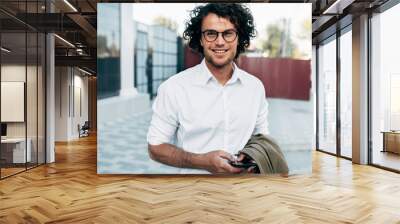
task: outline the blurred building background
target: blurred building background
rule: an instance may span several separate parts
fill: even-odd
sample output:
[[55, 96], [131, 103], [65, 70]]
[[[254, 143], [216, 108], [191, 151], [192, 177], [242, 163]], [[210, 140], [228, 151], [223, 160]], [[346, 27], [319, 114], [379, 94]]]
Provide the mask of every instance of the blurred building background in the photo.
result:
[[181, 45], [182, 41], [175, 31], [166, 26], [160, 25], [147, 25], [139, 22], [135, 22], [135, 33], [136, 37], [135, 48], [135, 58], [134, 62], [136, 70], [135, 69], [134, 80], [135, 86], [139, 92], [149, 94], [151, 99], [157, 94], [157, 90], [160, 84], [171, 76], [182, 70], [182, 62], [177, 60], [183, 60], [178, 56], [183, 54]]

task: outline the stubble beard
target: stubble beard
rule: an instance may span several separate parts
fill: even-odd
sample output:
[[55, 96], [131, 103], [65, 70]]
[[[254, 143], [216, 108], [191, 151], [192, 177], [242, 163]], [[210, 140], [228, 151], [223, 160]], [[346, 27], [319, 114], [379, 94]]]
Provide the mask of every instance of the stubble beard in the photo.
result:
[[219, 69], [223, 68], [227, 66], [231, 65], [232, 61], [233, 63], [234, 57], [229, 57], [224, 63], [220, 64], [221, 63], [217, 63], [212, 59], [214, 58], [210, 55], [205, 54], [204, 56], [206, 61], [211, 65], [216, 68]]

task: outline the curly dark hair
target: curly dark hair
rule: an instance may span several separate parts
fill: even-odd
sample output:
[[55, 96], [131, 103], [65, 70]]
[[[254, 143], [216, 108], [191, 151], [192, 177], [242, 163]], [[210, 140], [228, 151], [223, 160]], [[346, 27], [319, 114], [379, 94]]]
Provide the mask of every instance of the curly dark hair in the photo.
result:
[[186, 24], [186, 28], [183, 34], [183, 38], [189, 41], [189, 47], [202, 54], [203, 54], [203, 48], [200, 42], [202, 34], [201, 29], [203, 18], [207, 16], [209, 13], [213, 13], [220, 17], [228, 19], [233, 24], [238, 32], [238, 43], [237, 52], [234, 58], [237, 58], [240, 53], [244, 52], [250, 43], [250, 38], [254, 38], [256, 35], [254, 20], [249, 8], [244, 5], [237, 3], [209, 3], [205, 5], [198, 6], [191, 11], [190, 16], [190, 20]]

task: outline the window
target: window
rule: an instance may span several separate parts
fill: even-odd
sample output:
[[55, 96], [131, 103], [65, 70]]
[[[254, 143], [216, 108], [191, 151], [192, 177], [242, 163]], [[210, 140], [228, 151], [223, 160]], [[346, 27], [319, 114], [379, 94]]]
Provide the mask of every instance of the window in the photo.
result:
[[340, 122], [341, 120], [340, 130], [341, 148], [340, 146], [341, 155], [350, 158], [352, 157], [352, 39], [351, 26], [349, 31], [341, 35], [340, 40]]
[[336, 153], [336, 44], [335, 35], [331, 38], [325, 43], [319, 46], [318, 51], [319, 62], [318, 65], [318, 74], [319, 78], [318, 89], [318, 113], [319, 118], [318, 131], [318, 146], [320, 150], [326, 151], [332, 153]]
[[397, 5], [379, 14], [374, 15], [371, 20], [372, 28], [372, 56], [371, 93], [372, 98], [371, 101], [371, 119], [372, 123], [371, 127], [372, 141], [372, 163], [378, 165], [393, 169], [400, 170], [400, 152], [394, 153], [388, 146], [393, 143], [394, 149], [399, 149], [400, 145], [400, 100], [400, 64], [398, 61], [398, 52], [400, 52], [400, 46], [398, 42], [400, 38], [400, 34], [395, 27], [398, 27], [398, 21], [400, 21], [400, 5]]

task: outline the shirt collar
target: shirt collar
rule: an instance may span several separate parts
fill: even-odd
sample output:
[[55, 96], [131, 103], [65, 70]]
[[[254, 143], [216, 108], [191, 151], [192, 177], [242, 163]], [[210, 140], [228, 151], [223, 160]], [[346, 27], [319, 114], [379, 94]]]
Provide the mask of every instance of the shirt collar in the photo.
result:
[[[199, 66], [200, 66], [200, 73], [198, 76], [198, 84], [205, 85], [209, 83], [209, 81], [213, 79], [217, 82], [217, 81], [208, 68], [206, 64], [205, 59], [203, 59]], [[235, 63], [233, 63], [234, 69], [234, 71], [230, 79], [226, 84], [227, 85], [232, 84], [238, 81], [242, 82], [241, 72], [240, 70]]]

